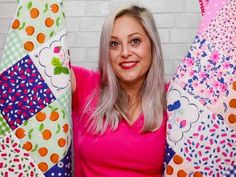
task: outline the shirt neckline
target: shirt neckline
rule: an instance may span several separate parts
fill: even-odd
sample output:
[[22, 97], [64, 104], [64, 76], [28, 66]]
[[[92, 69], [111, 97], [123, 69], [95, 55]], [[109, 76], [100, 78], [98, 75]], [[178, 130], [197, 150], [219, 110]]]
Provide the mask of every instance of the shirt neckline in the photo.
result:
[[139, 125], [141, 125], [142, 127], [143, 123], [142, 119], [143, 117], [143, 112], [141, 112], [135, 121], [131, 123], [130, 121], [123, 117], [122, 118], [125, 123], [128, 127], [133, 128]]

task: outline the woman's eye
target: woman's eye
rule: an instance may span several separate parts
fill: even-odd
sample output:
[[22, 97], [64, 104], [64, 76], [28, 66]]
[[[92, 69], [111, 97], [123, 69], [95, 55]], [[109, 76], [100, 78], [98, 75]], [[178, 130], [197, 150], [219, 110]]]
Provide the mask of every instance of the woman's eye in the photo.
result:
[[111, 41], [110, 44], [111, 47], [115, 47], [119, 45], [119, 43], [115, 41]]
[[140, 39], [136, 38], [132, 40], [131, 43], [133, 45], [137, 45], [142, 41]]

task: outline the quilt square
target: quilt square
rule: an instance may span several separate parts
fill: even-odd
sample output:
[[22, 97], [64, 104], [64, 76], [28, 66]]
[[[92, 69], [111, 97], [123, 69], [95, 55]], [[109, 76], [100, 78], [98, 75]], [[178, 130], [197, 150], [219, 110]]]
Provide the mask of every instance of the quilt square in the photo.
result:
[[227, 126], [224, 121], [223, 117], [219, 115], [208, 115], [205, 119], [199, 122], [197, 127], [193, 127], [196, 131], [192, 135], [185, 139], [185, 141], [181, 147], [181, 154], [184, 154], [184, 156], [192, 165], [195, 169], [200, 171], [206, 176], [213, 176], [211, 177], [223, 176], [225, 172], [231, 165], [234, 162], [236, 153], [236, 140], [235, 131]]
[[70, 111], [68, 110], [68, 106], [62, 106], [60, 103], [68, 97], [63, 97], [55, 101], [39, 112], [29, 120], [25, 121], [23, 125], [18, 128], [14, 130], [15, 136], [19, 139], [22, 144], [24, 149], [29, 153], [34, 160], [40, 170], [45, 173], [51, 168], [57, 164], [60, 160], [64, 158], [71, 144], [72, 136], [72, 129], [71, 122], [67, 120], [69, 120], [70, 115]]
[[209, 108], [222, 98], [222, 97], [227, 95], [228, 91], [228, 86], [231, 85], [234, 79], [236, 71], [235, 63], [232, 57], [226, 56], [221, 53], [221, 51], [217, 50], [211, 43], [201, 36], [197, 35], [194, 42], [183, 61], [174, 77], [174, 81], [178, 83], [181, 87], [196, 99], [203, 105]]
[[39, 176], [41, 177], [42, 175], [41, 171], [37, 168], [37, 166], [33, 161], [33, 160], [27, 152], [23, 150], [19, 142], [15, 137], [14, 135], [10, 134], [9, 135], [0, 140], [1, 147], [0, 150], [0, 176], [5, 177], [28, 177]]
[[24, 58], [19, 61], [10, 68], [2, 73], [0, 76], [0, 86], [1, 84], [0, 93], [0, 107], [1, 113], [9, 125], [12, 130], [16, 129], [19, 126], [26, 120], [35, 115], [39, 111], [55, 100], [54, 96], [35, 66], [29, 56], [25, 56]]
[[8, 125], [2, 116], [1, 114], [0, 116], [0, 139], [10, 133], [11, 131], [10, 127]]
[[0, 73], [7, 69], [9, 67], [13, 65], [19, 59], [20, 59], [27, 55], [26, 54], [25, 50], [22, 47], [22, 43], [18, 36], [17, 35], [15, 31], [11, 30], [8, 35], [4, 49], [3, 55], [1, 60], [0, 69]]
[[167, 140], [168, 144], [175, 152], [179, 153], [179, 151], [175, 148], [178, 144], [183, 142], [185, 138], [189, 136], [194, 130], [193, 128], [198, 121], [203, 117], [208, 114], [205, 113], [206, 111], [204, 107], [195, 99], [191, 96], [186, 93], [181, 87], [171, 82], [167, 96], [167, 101], [168, 99], [167, 106], [168, 115], [167, 130]]
[[25, 51], [30, 52], [32, 51], [48, 40], [53, 36], [59, 32], [64, 28], [65, 20], [65, 15], [62, 10], [62, 1], [53, 0], [41, 1], [23, 0], [25, 1], [21, 1], [17, 9], [17, 12], [13, 20], [12, 24], [12, 28], [17, 34], [22, 42], [22, 47], [24, 47]]
[[[167, 96], [168, 104], [167, 108], [169, 116], [167, 126], [167, 142], [171, 147], [175, 153], [179, 154], [194, 170], [200, 172], [204, 176], [210, 176], [214, 177], [223, 176], [226, 171], [231, 165], [234, 162], [236, 153], [236, 138], [235, 131], [229, 127], [224, 120], [223, 116], [219, 114], [213, 114], [200, 103], [190, 95], [182, 90], [181, 87], [172, 83]], [[166, 167], [168, 174], [172, 174], [170, 170], [177, 168], [173, 165], [167, 167], [172, 163], [168, 157], [166, 161], [168, 164]], [[189, 174], [193, 173], [185, 171]], [[188, 167], [185, 168], [187, 171]]]
[[58, 34], [29, 54], [36, 67], [37, 67], [40, 73], [45, 80], [48, 85], [48, 86], [52, 91], [56, 98], [58, 98], [62, 95], [67, 92], [70, 92], [71, 87], [70, 89], [71, 84], [70, 81], [70, 71], [71, 67], [70, 62], [70, 56], [68, 47], [67, 42], [67, 37], [65, 29]]
[[221, 49], [222, 53], [235, 59], [236, 55], [235, 51], [236, 45], [235, 41], [236, 35], [235, 29], [236, 27], [235, 21], [236, 15], [235, 7], [236, 5], [236, 1], [232, 0], [228, 1], [227, 1], [217, 17], [213, 19], [207, 28], [203, 36], [205, 38], [213, 44], [216, 48]]

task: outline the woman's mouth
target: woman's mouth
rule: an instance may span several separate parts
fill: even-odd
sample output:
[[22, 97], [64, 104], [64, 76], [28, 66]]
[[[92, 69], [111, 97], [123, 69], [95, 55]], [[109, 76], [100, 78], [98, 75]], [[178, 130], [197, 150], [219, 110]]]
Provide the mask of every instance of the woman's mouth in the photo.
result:
[[127, 69], [125, 70], [130, 69], [131, 69], [137, 65], [138, 61], [132, 61], [128, 62], [122, 62], [120, 65], [122, 69]]

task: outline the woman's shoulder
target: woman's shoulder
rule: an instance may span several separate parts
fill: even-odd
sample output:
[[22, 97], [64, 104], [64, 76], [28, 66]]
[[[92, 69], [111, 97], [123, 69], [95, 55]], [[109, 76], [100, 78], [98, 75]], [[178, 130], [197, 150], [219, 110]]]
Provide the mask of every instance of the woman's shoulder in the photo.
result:
[[75, 65], [72, 65], [72, 69], [75, 75], [75, 77], [86, 76], [86, 77], [94, 75], [94, 76], [99, 75], [99, 71], [98, 70], [94, 70], [79, 66]]
[[83, 90], [87, 90], [92, 89], [100, 84], [100, 72], [95, 70], [94, 70], [79, 66], [72, 66], [71, 78], [72, 86], [72, 91], [73, 93], [79, 90], [81, 93], [82, 91]]
[[77, 83], [82, 83], [82, 84], [95, 82], [100, 80], [100, 72], [98, 70], [94, 70], [79, 66], [72, 66], [72, 74], [74, 75], [74, 79], [76, 83], [77, 86]]

